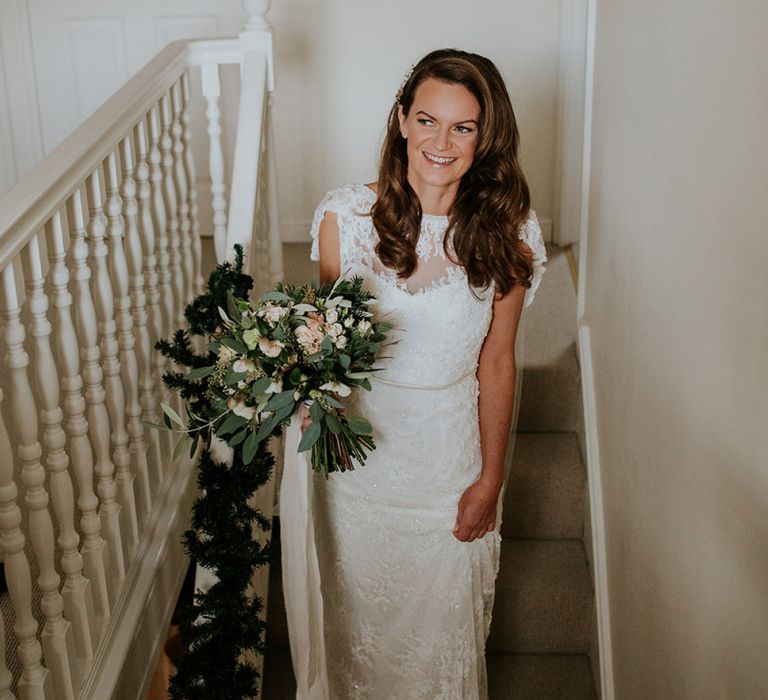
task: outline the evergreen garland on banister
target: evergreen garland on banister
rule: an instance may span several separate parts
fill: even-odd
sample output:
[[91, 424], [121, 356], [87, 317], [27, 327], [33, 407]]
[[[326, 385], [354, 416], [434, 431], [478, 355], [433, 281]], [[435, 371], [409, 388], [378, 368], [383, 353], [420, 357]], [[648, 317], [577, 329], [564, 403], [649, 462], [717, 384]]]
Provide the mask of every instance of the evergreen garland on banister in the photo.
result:
[[[255, 523], [264, 532], [271, 528], [270, 520], [249, 505], [250, 498], [270, 477], [275, 460], [267, 448], [267, 441], [262, 441], [253, 460], [244, 465], [241, 444], [232, 448], [234, 453], [231, 466], [216, 461], [210, 452], [211, 430], [203, 426], [194, 436], [190, 455], [202, 439], [204, 447], [198, 466], [197, 482], [202, 494], [193, 504], [191, 528], [184, 533], [183, 539], [187, 556], [216, 573], [217, 581], [206, 593], [196, 592], [192, 606], [183, 613], [181, 637], [190, 650], [182, 659], [170, 684], [170, 697], [176, 700], [213, 699], [239, 700], [257, 695], [260, 675], [252, 664], [243, 661], [243, 652], [264, 653], [266, 624], [260, 617], [264, 607], [259, 596], [249, 597], [248, 590], [255, 568], [269, 561], [272, 554], [272, 540], [263, 547], [254, 538], [252, 528]], [[220, 264], [209, 278], [206, 292], [195, 299], [184, 311], [190, 328], [176, 330], [172, 342], [161, 340], [156, 343], [156, 350], [187, 371], [212, 365], [216, 356], [209, 351], [198, 353], [193, 347], [192, 336], [201, 336], [207, 349], [208, 341], [221, 322], [219, 307], [226, 309], [228, 292], [244, 300], [253, 285], [253, 278], [243, 273], [243, 249], [237, 245], [235, 261]], [[206, 382], [187, 378], [183, 372], [167, 371], [162, 378], [167, 387], [179, 393], [192, 415], [205, 416], [210, 414], [211, 402], [206, 395]]]

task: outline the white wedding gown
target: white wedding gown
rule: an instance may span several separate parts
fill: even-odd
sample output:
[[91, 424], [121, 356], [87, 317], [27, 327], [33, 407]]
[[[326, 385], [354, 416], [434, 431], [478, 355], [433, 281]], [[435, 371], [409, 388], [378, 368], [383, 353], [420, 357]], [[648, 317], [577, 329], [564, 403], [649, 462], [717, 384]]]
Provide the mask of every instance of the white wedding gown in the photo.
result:
[[[487, 697], [485, 642], [489, 632], [500, 549], [501, 503], [495, 530], [471, 542], [461, 542], [452, 534], [460, 495], [479, 476], [482, 464], [479, 432], [476, 371], [479, 352], [491, 320], [494, 285], [474, 299], [462, 267], [453, 265], [443, 254], [442, 241], [447, 228], [448, 217], [424, 215], [417, 249], [420, 264], [409, 280], [398, 280], [394, 271], [384, 267], [373, 252], [377, 237], [368, 213], [377, 195], [365, 185], [355, 184], [332, 190], [320, 202], [313, 220], [311, 260], [319, 260], [318, 228], [326, 210], [338, 214], [342, 274], [363, 276], [379, 303], [371, 309], [397, 326], [391, 336], [400, 342], [383, 349], [382, 371], [374, 375], [372, 392], [357, 388], [349, 399], [347, 414], [367, 416], [374, 428], [375, 451], [351, 472], [332, 473], [327, 480], [314, 474], [312, 507], [321, 586], [328, 687], [331, 699], [402, 700], [481, 700]], [[525, 303], [530, 304], [545, 268], [546, 252], [533, 210], [519, 235], [533, 250], [535, 271]]]

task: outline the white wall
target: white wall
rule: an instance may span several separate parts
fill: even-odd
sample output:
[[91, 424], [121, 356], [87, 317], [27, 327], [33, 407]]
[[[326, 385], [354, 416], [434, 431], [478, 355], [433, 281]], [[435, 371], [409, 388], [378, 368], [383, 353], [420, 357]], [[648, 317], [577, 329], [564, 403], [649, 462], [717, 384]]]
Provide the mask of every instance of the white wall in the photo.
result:
[[477, 0], [471, 3], [454, 0], [367, 2], [356, 0], [274, 0], [269, 17], [275, 28], [279, 77], [273, 103], [278, 156], [281, 214], [287, 239], [307, 240], [310, 217], [325, 191], [346, 183], [375, 180], [376, 160], [387, 116], [400, 81], [411, 64], [433, 48], [452, 47], [483, 53], [496, 62], [506, 79], [521, 132], [523, 166], [531, 188], [533, 204], [541, 219], [550, 219], [554, 211], [554, 173], [560, 0]]
[[767, 4], [761, 0], [734, 3], [646, 0], [598, 1], [590, 213], [587, 252], [585, 319], [591, 332], [605, 517], [616, 695], [621, 700], [756, 700], [768, 697], [768, 196], [768, 83]]
[[[411, 63], [433, 48], [452, 46], [483, 53], [496, 62], [506, 79], [521, 130], [523, 165], [531, 187], [533, 204], [546, 231], [555, 210], [554, 193], [560, 0], [479, 0], [471, 4], [454, 0], [363, 2], [359, 0], [273, 0], [268, 17], [275, 30], [278, 87], [274, 94], [274, 119], [277, 148], [280, 201], [284, 237], [289, 240], [308, 240], [310, 218], [319, 199], [329, 189], [348, 182], [375, 180], [375, 161], [386, 117], [398, 85]], [[34, 105], [5, 97], [0, 79], [0, 139], [0, 194], [12, 183], [4, 171], [21, 176], [166, 43], [177, 38], [236, 34], [244, 18], [239, 0], [106, 0], [97, 7], [89, 0], [73, 0], [65, 6], [54, 0], [0, 0], [0, 22], [4, 36], [0, 57], [10, 89], [34, 97]], [[20, 168], [13, 168], [12, 149], [31, 135], [38, 149]], [[224, 94], [224, 118], [236, 102]], [[231, 145], [225, 154], [227, 168], [232, 166]], [[16, 120], [15, 132], [4, 125], [13, 116]], [[32, 35], [31, 45], [23, 45], [23, 37]]]

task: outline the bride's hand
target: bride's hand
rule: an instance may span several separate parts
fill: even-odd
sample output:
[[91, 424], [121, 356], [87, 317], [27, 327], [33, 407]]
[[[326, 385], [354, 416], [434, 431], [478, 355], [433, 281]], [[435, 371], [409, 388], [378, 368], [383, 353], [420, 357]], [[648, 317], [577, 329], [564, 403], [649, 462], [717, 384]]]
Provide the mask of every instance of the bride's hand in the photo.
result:
[[459, 501], [456, 522], [452, 532], [458, 540], [467, 542], [483, 536], [494, 529], [497, 511], [497, 504], [500, 488], [480, 478], [465, 490]]
[[[301, 428], [301, 433], [303, 434], [305, 430], [312, 422], [310, 416], [309, 411], [309, 407], [302, 402], [299, 411], [302, 419]], [[346, 409], [343, 408], [338, 410], [341, 414], [345, 413]], [[339, 397], [335, 393], [331, 392], [338, 400]]]
[[302, 402], [302, 403], [299, 409], [302, 420], [301, 425], [301, 433], [303, 434], [306, 428], [310, 425], [311, 421], [309, 410], [308, 406]]

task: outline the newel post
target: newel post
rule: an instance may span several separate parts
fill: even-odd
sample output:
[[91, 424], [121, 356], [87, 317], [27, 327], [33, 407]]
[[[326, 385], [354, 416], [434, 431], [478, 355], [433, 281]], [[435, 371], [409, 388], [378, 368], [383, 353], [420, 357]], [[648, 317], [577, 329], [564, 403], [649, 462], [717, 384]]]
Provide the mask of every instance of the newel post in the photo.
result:
[[247, 16], [247, 20], [239, 36], [243, 51], [258, 49], [264, 50], [267, 56], [268, 88], [270, 92], [274, 89], [274, 58], [272, 34], [272, 28], [266, 16], [271, 6], [271, 0], [241, 0], [243, 9]]

